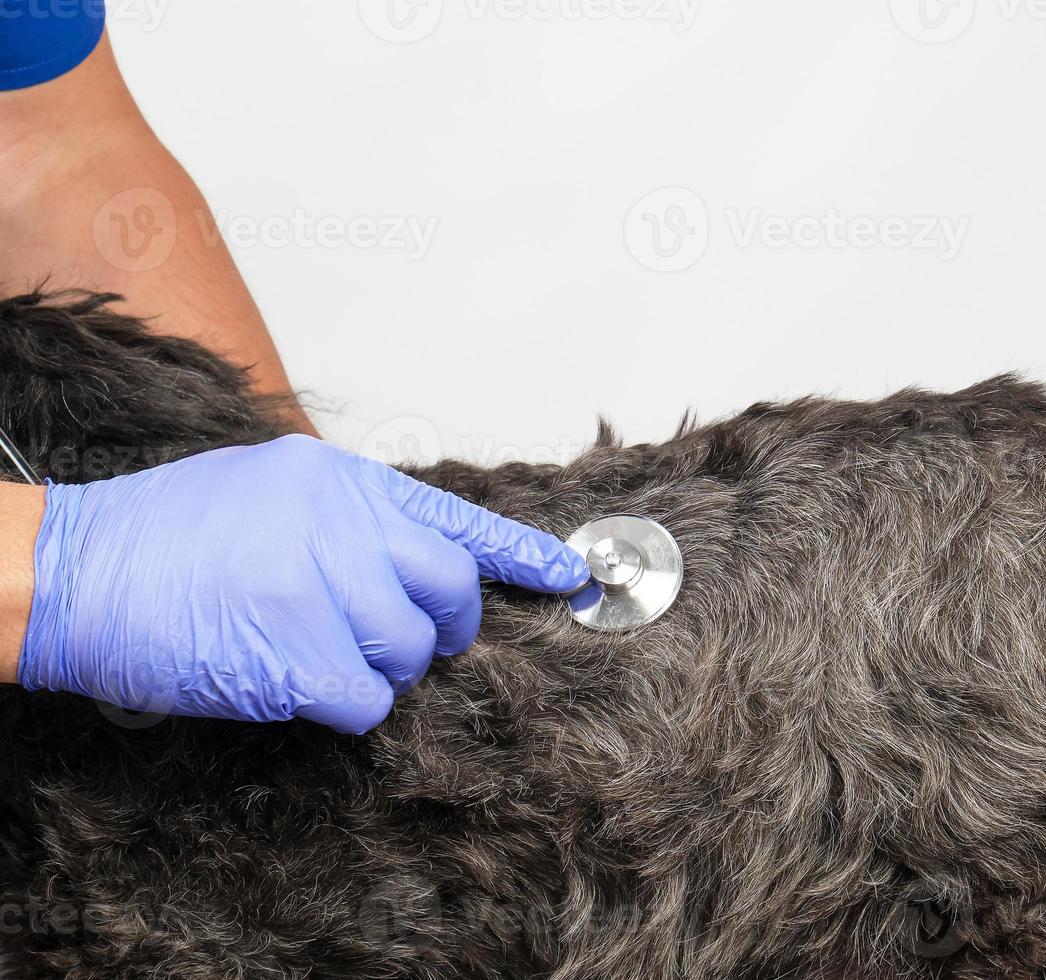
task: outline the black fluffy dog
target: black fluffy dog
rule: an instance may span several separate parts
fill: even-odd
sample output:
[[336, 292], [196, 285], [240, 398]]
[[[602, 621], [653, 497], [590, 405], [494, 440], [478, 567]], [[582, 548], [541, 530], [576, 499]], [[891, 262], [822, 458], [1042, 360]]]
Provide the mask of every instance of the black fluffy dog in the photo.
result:
[[[670, 528], [685, 555], [686, 577], [679, 601], [658, 623], [628, 635], [587, 632], [571, 621], [561, 600], [490, 590], [480, 640], [469, 654], [441, 662], [375, 734], [352, 739], [306, 723], [266, 726], [130, 715], [71, 696], [0, 693], [0, 931], [10, 977], [127, 980], [546, 978], [550, 980], [770, 980], [774, 978], [1040, 978], [1046, 960], [1046, 396], [1040, 387], [1001, 377], [952, 396], [906, 391], [872, 405], [816, 400], [754, 407], [728, 422], [682, 429], [666, 444], [621, 448], [605, 430], [593, 448], [566, 467], [510, 465], [487, 471], [451, 461], [419, 472], [420, 478], [562, 535], [603, 512], [644, 513]], [[113, 297], [32, 295], [0, 302], [0, 420], [42, 473], [70, 482], [106, 477], [218, 446], [263, 441], [281, 433], [276, 406], [251, 399], [243, 375], [191, 343], [153, 337], [114, 311]]]

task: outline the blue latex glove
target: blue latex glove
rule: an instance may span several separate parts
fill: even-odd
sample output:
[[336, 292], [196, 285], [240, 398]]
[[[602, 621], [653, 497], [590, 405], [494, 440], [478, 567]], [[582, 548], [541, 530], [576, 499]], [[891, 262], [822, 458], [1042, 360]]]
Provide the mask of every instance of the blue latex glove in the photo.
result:
[[305, 718], [353, 734], [369, 730], [386, 718], [396, 694], [409, 689], [424, 675], [434, 654], [463, 652], [475, 640], [481, 619], [480, 574], [541, 592], [571, 591], [589, 577], [585, 561], [553, 536], [510, 521], [371, 460], [346, 453], [313, 438], [294, 435], [258, 446], [216, 450], [139, 473], [85, 485], [48, 485], [44, 518], [35, 547], [36, 588], [19, 664], [19, 682], [26, 688], [73, 692], [129, 709], [257, 721]]

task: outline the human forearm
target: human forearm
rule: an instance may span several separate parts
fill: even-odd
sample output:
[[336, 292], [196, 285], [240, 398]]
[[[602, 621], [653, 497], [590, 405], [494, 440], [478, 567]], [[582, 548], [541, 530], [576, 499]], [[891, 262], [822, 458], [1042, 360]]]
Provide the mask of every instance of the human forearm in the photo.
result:
[[44, 509], [44, 488], [0, 482], [0, 683], [12, 683], [16, 680], [19, 654], [29, 616], [34, 586], [34, 548]]
[[[0, 94], [0, 167], [20, 177], [0, 190], [0, 266], [6, 287], [33, 286], [49, 275], [49, 287], [83, 287], [120, 293], [128, 299], [128, 313], [147, 318], [155, 332], [193, 338], [242, 366], [250, 366], [258, 391], [286, 393], [290, 385], [268, 331], [220, 236], [211, 225], [207, 204], [192, 180], [156, 138], [125, 88], [105, 37], [94, 53], [71, 73], [41, 86]], [[315, 432], [300, 409], [292, 421], [302, 432]]]

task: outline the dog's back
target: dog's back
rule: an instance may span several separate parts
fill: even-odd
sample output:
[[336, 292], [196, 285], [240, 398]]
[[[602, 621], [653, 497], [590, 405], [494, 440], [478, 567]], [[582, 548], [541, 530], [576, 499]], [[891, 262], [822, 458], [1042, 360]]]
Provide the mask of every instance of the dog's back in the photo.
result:
[[[687, 573], [679, 600], [659, 622], [627, 635], [584, 631], [559, 600], [491, 589], [479, 642], [469, 654], [440, 663], [375, 734], [349, 739], [305, 723], [268, 727], [126, 715], [69, 697], [6, 691], [0, 699], [0, 879], [8, 891], [0, 931], [25, 975], [91, 980], [133, 978], [598, 978], [1039, 977], [1046, 962], [1046, 724], [1046, 396], [1040, 388], [1003, 377], [952, 396], [908, 391], [871, 405], [815, 400], [752, 409], [717, 426], [687, 427], [665, 445], [621, 448], [607, 435], [567, 468], [512, 465], [486, 471], [451, 461], [419, 472], [420, 477], [562, 535], [603, 512], [645, 513], [669, 527], [683, 551]], [[189, 345], [150, 338], [89, 300], [74, 308], [27, 299], [0, 305], [0, 421], [55, 479], [95, 479], [224, 443], [260, 441], [279, 433], [269, 406], [252, 403], [238, 374]]]

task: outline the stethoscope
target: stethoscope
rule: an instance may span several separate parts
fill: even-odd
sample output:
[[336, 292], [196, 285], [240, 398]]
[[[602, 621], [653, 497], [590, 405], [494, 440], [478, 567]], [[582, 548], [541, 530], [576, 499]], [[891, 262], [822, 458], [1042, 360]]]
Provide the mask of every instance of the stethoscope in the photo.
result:
[[0, 427], [0, 447], [20, 474], [29, 484], [38, 485], [43, 482], [4, 430]]

